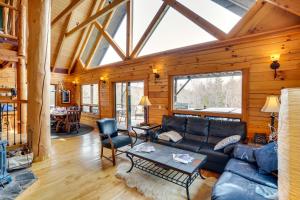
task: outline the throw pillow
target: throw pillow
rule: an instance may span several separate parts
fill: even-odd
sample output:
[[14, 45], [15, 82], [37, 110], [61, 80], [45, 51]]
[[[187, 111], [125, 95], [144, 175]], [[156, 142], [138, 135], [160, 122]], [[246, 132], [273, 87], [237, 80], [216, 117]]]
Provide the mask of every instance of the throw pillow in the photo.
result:
[[276, 142], [272, 142], [260, 148], [255, 150], [254, 154], [255, 154], [257, 164], [259, 168], [259, 173], [264, 174], [268, 174], [273, 172], [274, 171], [278, 170], [278, 156], [277, 151], [278, 147]]
[[178, 132], [174, 131], [168, 131], [170, 132], [166, 132], [159, 135], [158, 138], [162, 140], [176, 142], [180, 141], [183, 138]]
[[255, 157], [254, 152], [257, 148], [249, 146], [250, 145], [241, 144], [237, 144], [234, 149], [233, 155], [235, 159], [236, 158], [247, 162], [256, 163], [256, 161]]
[[214, 148], [215, 152], [217, 150], [220, 150], [231, 144], [232, 144], [236, 143], [240, 141], [241, 137], [240, 135], [232, 135], [234, 136], [230, 136], [223, 139], [216, 144]]
[[170, 141], [170, 138], [164, 133], [162, 133], [158, 135], [158, 139], [165, 141]]

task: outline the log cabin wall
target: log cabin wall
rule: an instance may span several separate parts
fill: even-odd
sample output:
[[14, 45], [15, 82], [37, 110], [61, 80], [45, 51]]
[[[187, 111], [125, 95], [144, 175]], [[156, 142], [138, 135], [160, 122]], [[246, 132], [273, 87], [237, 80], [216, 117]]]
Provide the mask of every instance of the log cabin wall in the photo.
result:
[[0, 70], [0, 88], [3, 87], [12, 88], [16, 88], [16, 68], [6, 68], [2, 70]]
[[[76, 68], [76, 72], [72, 78], [78, 80], [79, 84], [94, 83], [100, 84], [100, 115], [92, 117], [83, 115], [82, 121], [95, 125], [95, 118], [113, 117], [113, 105], [112, 82], [128, 80], [139, 80], [148, 79], [148, 94], [153, 106], [150, 107], [150, 122], [160, 123], [162, 116], [169, 113], [169, 97], [170, 93], [169, 82], [170, 75], [191, 74], [242, 69], [249, 69], [247, 100], [248, 136], [252, 137], [254, 133], [268, 133], [269, 114], [260, 111], [265, 101], [267, 95], [274, 94], [279, 95], [282, 88], [287, 87], [300, 87], [300, 28], [287, 31], [250, 37], [228, 41], [223, 44], [212, 46], [205, 44], [176, 50], [166, 53], [143, 57], [132, 60], [117, 63], [90, 70]], [[275, 81], [273, 72], [270, 68], [270, 55], [273, 53], [281, 53], [279, 77]], [[76, 103], [80, 104], [80, 87], [76, 87]], [[152, 68], [157, 68], [160, 76], [156, 81], [152, 72]], [[102, 76], [106, 78], [106, 84], [100, 83], [99, 79]]]

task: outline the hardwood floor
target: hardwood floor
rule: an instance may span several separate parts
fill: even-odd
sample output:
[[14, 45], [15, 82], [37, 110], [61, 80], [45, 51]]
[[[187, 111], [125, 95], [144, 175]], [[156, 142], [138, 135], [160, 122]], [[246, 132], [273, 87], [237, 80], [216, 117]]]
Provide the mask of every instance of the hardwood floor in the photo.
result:
[[[19, 200], [93, 200], [99, 199], [103, 200], [108, 199], [128, 199], [132, 200], [137, 199], [147, 199], [134, 189], [129, 188], [120, 180], [115, 177], [116, 167], [113, 167], [111, 162], [105, 159], [101, 160], [100, 157], [100, 141], [97, 132], [93, 132], [82, 136], [65, 139], [58, 139], [52, 140], [52, 156], [49, 160], [33, 164], [32, 171], [37, 175], [38, 179], [35, 183], [16, 199]], [[108, 156], [110, 155], [110, 151], [106, 148], [103, 153]], [[210, 172], [205, 172], [204, 175], [214, 176], [218, 176]], [[118, 157], [117, 160], [117, 164], [126, 158]]]

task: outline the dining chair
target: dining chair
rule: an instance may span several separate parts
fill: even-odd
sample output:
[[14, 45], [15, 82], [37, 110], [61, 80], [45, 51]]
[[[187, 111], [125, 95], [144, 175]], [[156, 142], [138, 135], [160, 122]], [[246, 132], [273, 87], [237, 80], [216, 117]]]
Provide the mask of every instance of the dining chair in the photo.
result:
[[[111, 161], [112, 161], [113, 165], [117, 164], [116, 163], [116, 156], [122, 154], [120, 153], [124, 153], [125, 152], [119, 149], [120, 148], [129, 145], [130, 145], [132, 149], [133, 145], [133, 142], [128, 130], [121, 130], [117, 128], [117, 121], [114, 119], [108, 118], [104, 118], [106, 119], [97, 120], [97, 126], [98, 126], [101, 143], [101, 159], [103, 157]], [[112, 150], [112, 157], [105, 157], [103, 154], [103, 149], [104, 147]], [[121, 152], [117, 154], [116, 155], [117, 151]]]
[[65, 121], [65, 129], [69, 134], [72, 128], [74, 128], [77, 132], [77, 134], [80, 127], [80, 122], [81, 112], [77, 110], [69, 110], [68, 109], [67, 114]]

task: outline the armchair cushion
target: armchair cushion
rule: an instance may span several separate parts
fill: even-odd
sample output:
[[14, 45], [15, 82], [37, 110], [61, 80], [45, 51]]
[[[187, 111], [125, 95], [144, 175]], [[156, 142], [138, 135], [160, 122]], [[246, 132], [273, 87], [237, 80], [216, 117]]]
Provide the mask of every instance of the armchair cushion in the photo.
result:
[[110, 135], [110, 137], [114, 137], [118, 135], [118, 132], [117, 123], [115, 119], [104, 118], [106, 119], [102, 119], [97, 121], [97, 125], [99, 129], [100, 135], [102, 135], [102, 137], [107, 138], [105, 135]]
[[[128, 145], [132, 143], [132, 139], [128, 136], [124, 135], [119, 135], [115, 137], [110, 138], [112, 139], [112, 143], [114, 144], [114, 148], [118, 148]], [[111, 146], [109, 138], [102, 140], [102, 145], [107, 148], [111, 148]]]

